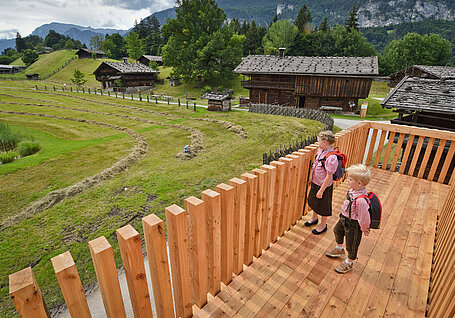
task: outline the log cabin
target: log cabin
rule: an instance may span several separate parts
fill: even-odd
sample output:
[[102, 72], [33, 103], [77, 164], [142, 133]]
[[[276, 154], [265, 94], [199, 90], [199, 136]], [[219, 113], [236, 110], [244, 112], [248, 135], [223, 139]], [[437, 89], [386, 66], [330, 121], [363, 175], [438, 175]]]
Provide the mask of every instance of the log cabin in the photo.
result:
[[207, 110], [210, 111], [227, 111], [231, 110], [231, 101], [232, 97], [228, 94], [218, 93], [207, 93], [202, 96], [203, 99], [208, 99], [208, 106]]
[[277, 104], [296, 107], [318, 109], [322, 106], [331, 107], [338, 107], [346, 111], [353, 110], [360, 99], [368, 96], [373, 78], [378, 75], [378, 61], [376, 56], [370, 57], [320, 57], [284, 56], [284, 51], [280, 50], [280, 56], [260, 55], [252, 55], [244, 58], [234, 71], [250, 78], [242, 81], [242, 86], [250, 91], [249, 98], [251, 103]]
[[138, 62], [143, 64], [147, 66], [149, 66], [150, 62], [157, 62], [158, 66], [162, 66], [163, 65], [162, 58], [161, 56], [145, 55], [143, 55], [137, 59]]
[[413, 65], [390, 75], [389, 76], [389, 81], [388, 86], [392, 88], [396, 87], [398, 83], [400, 83], [404, 77], [418, 77], [423, 78], [436, 79], [455, 78], [455, 67], [445, 66], [439, 66], [417, 65]]
[[88, 59], [93, 58], [93, 54], [95, 54], [96, 58], [105, 58], [107, 57], [106, 53], [100, 50], [93, 50], [85, 48], [81, 48], [75, 53], [77, 54], [79, 59]]

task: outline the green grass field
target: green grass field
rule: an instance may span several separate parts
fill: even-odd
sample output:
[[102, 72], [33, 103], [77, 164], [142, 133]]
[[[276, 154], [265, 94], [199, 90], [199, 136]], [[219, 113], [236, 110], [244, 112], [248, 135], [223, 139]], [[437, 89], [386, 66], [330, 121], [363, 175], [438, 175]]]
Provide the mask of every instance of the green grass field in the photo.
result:
[[[104, 182], [66, 199], [54, 206], [18, 219], [11, 226], [0, 229], [0, 314], [3, 318], [15, 316], [15, 310], [8, 294], [8, 275], [28, 266], [32, 267], [47, 304], [51, 307], [61, 304], [63, 299], [49, 258], [69, 250], [74, 258], [84, 286], [93, 286], [96, 280], [87, 241], [104, 235], [113, 246], [117, 264], [121, 265], [115, 230], [129, 223], [142, 233], [141, 218], [153, 212], [163, 218], [165, 207], [174, 204], [183, 205], [183, 200], [191, 195], [200, 196], [200, 192], [262, 165], [262, 153], [303, 136], [312, 135], [322, 128], [322, 123], [309, 120], [236, 111], [225, 113], [212, 113], [198, 107], [196, 112], [174, 105], [147, 103], [89, 94], [35, 91], [30, 82], [0, 81], [0, 90], [4, 95], [0, 96], [0, 121], [7, 124], [15, 131], [39, 141], [42, 151], [9, 164], [0, 165], [0, 220], [13, 219], [36, 201], [53, 191], [67, 187], [103, 171], [131, 153], [136, 144], [135, 139], [119, 130], [89, 122], [75, 122], [67, 119], [87, 120], [130, 128], [146, 139], [149, 151], [125, 171]], [[203, 148], [194, 159], [182, 161], [175, 157], [190, 140], [188, 131], [162, 125], [175, 123], [199, 130], [203, 137]], [[246, 139], [216, 123], [197, 120], [200, 118], [209, 118], [229, 121], [242, 127], [249, 134]], [[139, 109], [126, 108], [134, 105]]]

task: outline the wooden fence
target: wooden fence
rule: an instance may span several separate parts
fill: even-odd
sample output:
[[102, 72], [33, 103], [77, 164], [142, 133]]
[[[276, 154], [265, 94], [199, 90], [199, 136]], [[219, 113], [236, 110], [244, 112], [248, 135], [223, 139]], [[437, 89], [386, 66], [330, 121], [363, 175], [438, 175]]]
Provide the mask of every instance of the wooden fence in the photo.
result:
[[[245, 173], [217, 186], [215, 190], [208, 189], [201, 193], [201, 198], [191, 197], [186, 199], [184, 208], [174, 205], [165, 208], [170, 265], [166, 245], [164, 222], [155, 215], [150, 215], [142, 219], [146, 250], [149, 262], [156, 314], [159, 317], [190, 317], [206, 304], [208, 293], [215, 295], [220, 291], [222, 284], [229, 284], [234, 276], [243, 272], [244, 265], [248, 266], [300, 219], [307, 209], [306, 198], [310, 168], [317, 149], [317, 144], [313, 144], [261, 167]], [[347, 166], [361, 162], [370, 162], [374, 151], [374, 140], [379, 136], [378, 154], [382, 152], [386, 134], [390, 133], [390, 141], [399, 132], [398, 144], [403, 134], [436, 139], [450, 141], [454, 139], [455, 133], [445, 134], [439, 131], [365, 122], [336, 134], [336, 146], [348, 156]], [[152, 317], [150, 299], [144, 266], [140, 235], [135, 229], [128, 225], [116, 231], [129, 292], [135, 317]], [[125, 317], [125, 310], [121, 295], [112, 248], [104, 236], [88, 242], [90, 249], [107, 317]], [[91, 317], [77, 270], [70, 253], [66, 252], [51, 259], [66, 303], [72, 317]], [[21, 317], [48, 317], [48, 313], [31, 268], [10, 275], [10, 295]], [[449, 227], [437, 234], [441, 238], [436, 252], [441, 261], [436, 263], [434, 279], [440, 280], [450, 275], [453, 283], [453, 256], [450, 262], [446, 261], [445, 255], [453, 255], [453, 219], [454, 193], [452, 185], [451, 198], [445, 207], [446, 211], [440, 221]], [[446, 303], [453, 308], [453, 298], [447, 299], [445, 295], [435, 291], [434, 301], [438, 304]], [[411, 173], [416, 169], [414, 162], [419, 155], [419, 150], [412, 153], [405, 147], [404, 156], [411, 159]], [[373, 165], [378, 167], [380, 162], [387, 163], [389, 159], [374, 159]], [[444, 288], [453, 292], [455, 284], [446, 284]], [[385, 149], [387, 157], [392, 153], [388, 143]], [[398, 162], [393, 153], [392, 166]]]

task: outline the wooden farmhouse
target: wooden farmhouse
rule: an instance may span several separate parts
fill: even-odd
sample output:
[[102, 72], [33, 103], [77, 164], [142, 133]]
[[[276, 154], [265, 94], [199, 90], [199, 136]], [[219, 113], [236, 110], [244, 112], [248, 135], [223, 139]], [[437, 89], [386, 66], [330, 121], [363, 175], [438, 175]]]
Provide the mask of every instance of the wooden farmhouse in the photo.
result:
[[[114, 90], [124, 87], [139, 87], [148, 86], [152, 87], [157, 80], [159, 72], [151, 68], [140, 63], [132, 63], [110, 62], [103, 62], [94, 72], [96, 79], [102, 83], [102, 88], [107, 89], [111, 88]], [[120, 80], [121, 85], [118, 84]]]
[[212, 93], [207, 93], [201, 97], [204, 99], [208, 99], [208, 106], [207, 110], [210, 111], [227, 111], [231, 110], [231, 101], [232, 97], [228, 94]]
[[280, 56], [252, 55], [244, 58], [234, 71], [250, 78], [242, 81], [242, 86], [250, 91], [249, 98], [251, 103], [277, 104], [289, 106], [318, 109], [322, 106], [331, 107], [340, 107], [344, 110], [353, 110], [353, 105], [357, 105], [359, 99], [368, 97], [373, 78], [378, 74], [378, 61], [376, 56], [372, 57], [319, 57], [285, 56], [281, 50]]
[[158, 66], [162, 66], [163, 65], [162, 58], [161, 56], [143, 55], [137, 59], [137, 61], [147, 66], [149, 66], [150, 62], [157, 62]]
[[107, 57], [106, 53], [100, 50], [93, 50], [85, 48], [81, 48], [75, 53], [77, 54], [79, 59], [88, 59], [93, 58], [93, 53], [96, 54], [96, 58], [105, 58]]
[[417, 65], [413, 65], [390, 75], [389, 78], [390, 78], [388, 86], [392, 88], [396, 87], [398, 83], [400, 83], [404, 77], [418, 77], [423, 78], [436, 79], [455, 78], [455, 67], [445, 66], [437, 66]]
[[23, 68], [24, 69], [26, 68], [22, 66], [12, 65], [0, 65], [0, 74], [11, 74], [20, 72]]

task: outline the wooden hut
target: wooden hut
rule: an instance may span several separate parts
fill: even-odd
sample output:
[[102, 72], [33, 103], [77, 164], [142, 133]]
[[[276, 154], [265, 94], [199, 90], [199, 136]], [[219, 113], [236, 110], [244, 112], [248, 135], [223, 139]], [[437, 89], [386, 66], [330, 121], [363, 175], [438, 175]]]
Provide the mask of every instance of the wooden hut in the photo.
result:
[[402, 81], [404, 77], [418, 77], [423, 78], [436, 79], [455, 78], [455, 67], [445, 66], [438, 66], [416, 65], [412, 65], [389, 76], [389, 82], [388, 86], [392, 88], [396, 87], [396, 85]]
[[31, 74], [26, 74], [27, 80], [39, 80], [39, 74], [35, 73], [29, 73]]
[[321, 57], [285, 56], [281, 51], [280, 56], [252, 55], [244, 58], [234, 71], [250, 78], [242, 81], [242, 86], [250, 91], [249, 98], [251, 103], [277, 104], [291, 106], [318, 109], [322, 106], [331, 107], [339, 107], [345, 110], [352, 110], [351, 105], [357, 105], [358, 99], [368, 97], [373, 78], [378, 74], [378, 61], [376, 56], [370, 57]]
[[162, 58], [161, 56], [145, 55], [143, 55], [137, 59], [137, 61], [147, 66], [149, 66], [150, 62], [157, 62], [158, 66], [162, 66], [163, 65]]
[[208, 106], [207, 110], [210, 111], [227, 111], [231, 110], [231, 101], [232, 97], [228, 94], [216, 93], [207, 93], [201, 97], [204, 99], [208, 99]]
[[[151, 68], [140, 63], [132, 63], [110, 62], [103, 62], [94, 72], [96, 79], [101, 82], [103, 89], [108, 88], [112, 88], [115, 90], [122, 87], [135, 87], [148, 86], [152, 87], [157, 80], [159, 72]], [[121, 85], [118, 84], [120, 80]]]
[[81, 48], [75, 53], [77, 54], [79, 59], [86, 59], [93, 58], [93, 54], [97, 55], [96, 56], [96, 58], [107, 58], [106, 53], [100, 50], [93, 50], [85, 48]]
[[181, 84], [180, 77], [171, 76], [166, 79], [169, 79], [169, 87], [170, 85], [172, 87], [177, 86]]

